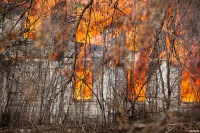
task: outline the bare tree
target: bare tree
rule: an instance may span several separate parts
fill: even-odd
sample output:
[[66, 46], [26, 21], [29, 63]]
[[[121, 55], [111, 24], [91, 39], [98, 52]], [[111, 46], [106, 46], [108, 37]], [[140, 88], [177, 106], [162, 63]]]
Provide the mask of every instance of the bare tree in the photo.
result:
[[101, 125], [105, 127], [110, 124], [118, 124], [120, 129], [132, 131], [136, 127], [135, 122], [138, 120], [151, 120], [155, 119], [153, 125], [158, 127], [160, 122], [165, 122], [165, 120], [172, 119], [170, 114], [176, 112], [183, 112], [187, 110], [187, 106], [193, 106], [194, 103], [199, 103], [199, 93], [200, 89], [199, 82], [200, 53], [199, 32], [199, 2], [196, 0], [189, 1], [167, 0], [137, 0], [127, 1], [117, 0], [113, 1], [93, 0], [84, 1], [74, 0], [33, 0], [21, 1], [5, 0], [0, 2], [0, 54], [1, 102], [1, 110], [0, 114], [1, 122], [1, 126], [32, 125], [38, 125], [54, 123], [57, 124], [66, 124], [66, 122], [73, 121], [75, 125], [94, 124], [93, 121], [97, 122], [96, 126]]

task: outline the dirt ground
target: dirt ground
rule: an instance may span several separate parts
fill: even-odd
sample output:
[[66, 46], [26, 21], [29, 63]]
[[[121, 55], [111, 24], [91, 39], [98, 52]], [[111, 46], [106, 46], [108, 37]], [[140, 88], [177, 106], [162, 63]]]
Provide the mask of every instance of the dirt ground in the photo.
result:
[[117, 128], [119, 126], [116, 124], [103, 127], [87, 126], [75, 126], [74, 124], [56, 125], [51, 124], [49, 125], [32, 126], [20, 127], [14, 127], [4, 128], [0, 128], [0, 133], [97, 133], [95, 132], [102, 133], [115, 133], [128, 132], [133, 133], [131, 132], [140, 133], [156, 133], [154, 132], [161, 133], [200, 133], [200, 122], [198, 121], [197, 121], [190, 123], [191, 122], [181, 123], [170, 123], [172, 124], [167, 123], [159, 126], [160, 127], [157, 127], [151, 123], [145, 123], [147, 124], [142, 123], [132, 124], [132, 127], [129, 128], [129, 130], [124, 130]]

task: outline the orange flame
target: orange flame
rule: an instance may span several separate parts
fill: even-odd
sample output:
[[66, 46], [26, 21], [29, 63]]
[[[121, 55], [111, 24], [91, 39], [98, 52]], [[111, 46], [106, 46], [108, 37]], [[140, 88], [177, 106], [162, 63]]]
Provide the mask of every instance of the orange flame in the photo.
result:
[[75, 78], [75, 86], [74, 95], [74, 99], [79, 100], [92, 100], [92, 86], [91, 71], [87, 70], [86, 71], [76, 70], [75, 73], [76, 71], [76, 75], [79, 76]]
[[181, 81], [182, 88], [181, 93], [182, 101], [185, 102], [199, 102], [200, 100], [200, 57], [199, 48], [194, 48], [191, 53], [188, 51], [190, 58], [185, 59], [183, 59], [188, 61], [185, 61], [185, 65], [186, 63], [184, 70], [183, 68], [182, 77], [182, 83]]
[[145, 101], [146, 99], [145, 94], [145, 90], [146, 74], [148, 67], [148, 59], [147, 55], [148, 55], [150, 51], [149, 52], [148, 48], [141, 48], [140, 51], [141, 51], [139, 55], [139, 56], [134, 63], [134, 69], [132, 70], [128, 69], [127, 72], [127, 81], [128, 100], [132, 100]]
[[[136, 16], [135, 19], [137, 19], [138, 23], [142, 23], [143, 21], [148, 20], [145, 15], [140, 15], [143, 13], [137, 12], [135, 14], [134, 10], [141, 10], [145, 6], [146, 0], [140, 1], [139, 0], [139, 4], [129, 1], [125, 3], [121, 0], [115, 0], [110, 2], [103, 0], [94, 0], [91, 13], [89, 7], [82, 18], [84, 18], [80, 23], [79, 27], [76, 34], [76, 41], [85, 43], [86, 45], [80, 48], [80, 52], [77, 58], [75, 71], [78, 77], [75, 78], [75, 83], [74, 98], [78, 100], [87, 99], [92, 100], [92, 83], [91, 72], [88, 68], [88, 60], [83, 63], [84, 58], [89, 59], [87, 56], [88, 50], [88, 43], [95, 43], [97, 39], [102, 41], [96, 44], [102, 45], [103, 40], [100, 35], [105, 28], [113, 26], [114, 31], [111, 35], [113, 39], [123, 32], [122, 28], [126, 30], [126, 38], [125, 45], [129, 50], [136, 51], [140, 52], [139, 58], [134, 65], [134, 69], [127, 69], [127, 82], [128, 100], [135, 99], [141, 101], [145, 101], [145, 83], [146, 73], [148, 66], [146, 63], [148, 62], [148, 58], [146, 55], [150, 52], [146, 49], [141, 50], [140, 46], [139, 42], [140, 36], [137, 32], [142, 32], [140, 29], [144, 27], [142, 24], [134, 29], [132, 25], [136, 25], [130, 23], [129, 18], [125, 18], [125, 16]], [[41, 19], [45, 18], [50, 14], [49, 10], [56, 4], [54, 0], [39, 0], [33, 8], [36, 11], [31, 11], [26, 14], [27, 19], [25, 23], [25, 28], [31, 31], [26, 33], [23, 35], [28, 38], [35, 38], [35, 31], [39, 30], [41, 23]], [[199, 91], [200, 93], [199, 85], [199, 67], [195, 66], [195, 73], [190, 66], [186, 68], [183, 72], [181, 84], [182, 84], [182, 102], [188, 102], [199, 101]], [[166, 41], [165, 50], [161, 51], [159, 54], [160, 59], [166, 59], [166, 53], [169, 53], [170, 47], [170, 35], [166, 35]], [[168, 20], [172, 14], [172, 10], [174, 5], [171, 6], [169, 10], [168, 16], [165, 21], [164, 26], [165, 30], [167, 28]], [[184, 55], [182, 47], [178, 46], [178, 41], [174, 41], [174, 45], [175, 49], [180, 49], [181, 52], [177, 55]], [[83, 6], [81, 6], [76, 11], [72, 11], [73, 16], [78, 16], [82, 12]], [[170, 57], [170, 60], [175, 64], [179, 64], [173, 53]], [[115, 65], [117, 66], [119, 59], [115, 57], [111, 57], [115, 60]], [[179, 16], [177, 15], [175, 21], [178, 21]], [[188, 59], [181, 59], [182, 63]], [[136, 44], [133, 48], [133, 39]], [[26, 59], [23, 57], [18, 57], [18, 59]], [[168, 32], [173, 34], [170, 28]], [[87, 1], [83, 1], [84, 6]], [[53, 56], [52, 58], [57, 58], [57, 56]], [[70, 7], [66, 7], [66, 9], [70, 9]], [[192, 62], [191, 58], [189, 62]], [[198, 74], [195, 74], [196, 71]], [[188, 73], [187, 68], [189, 71]]]
[[89, 64], [90, 58], [88, 55], [88, 49], [89, 45], [83, 45], [80, 49], [79, 48], [80, 52], [78, 56], [77, 55], [75, 71], [76, 75], [74, 83], [75, 83], [74, 95], [74, 99], [77, 100], [92, 100], [92, 76], [91, 72], [89, 68]]
[[189, 72], [183, 72], [181, 86], [182, 84], [182, 90], [181, 94], [183, 95], [181, 95], [183, 103], [184, 102], [196, 102], [194, 101], [199, 102], [200, 100], [200, 87], [199, 89], [200, 84], [200, 80], [198, 76], [197, 75], [193, 78], [187, 73]]
[[25, 32], [24, 35], [25, 38], [36, 38], [35, 32], [40, 29], [41, 23], [42, 21], [40, 20], [47, 18], [49, 15], [50, 17], [50, 9], [55, 6], [56, 2], [53, 0], [37, 0], [39, 1], [35, 1], [32, 5], [32, 7], [30, 11], [28, 12], [26, 12], [25, 16], [26, 16], [25, 29], [29, 30], [27, 31], [29, 32]]

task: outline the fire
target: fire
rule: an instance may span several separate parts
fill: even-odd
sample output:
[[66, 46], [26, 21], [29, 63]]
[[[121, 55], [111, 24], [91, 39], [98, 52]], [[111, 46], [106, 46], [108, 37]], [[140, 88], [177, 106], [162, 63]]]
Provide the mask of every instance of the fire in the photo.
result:
[[200, 57], [199, 48], [194, 47], [191, 52], [191, 54], [188, 50], [187, 53], [189, 58], [185, 59], [187, 58], [184, 59], [185, 63], [185, 68], [183, 69], [182, 76], [182, 80], [181, 84], [182, 88], [181, 93], [182, 101], [185, 102], [199, 102], [200, 100]]
[[192, 78], [188, 73], [189, 72], [183, 72], [181, 86], [182, 84], [182, 90], [181, 94], [183, 95], [181, 95], [183, 103], [184, 102], [196, 102], [194, 101], [199, 102], [200, 100], [200, 87], [199, 89], [200, 84], [200, 80], [198, 75], [196, 75], [196, 76]]
[[26, 15], [25, 27], [28, 31], [29, 32], [25, 32], [24, 35], [25, 38], [36, 38], [36, 34], [34, 33], [39, 30], [41, 25], [42, 19], [46, 19], [46, 18], [51, 15], [49, 14], [51, 13], [50, 9], [54, 7], [56, 3], [56, 1], [52, 0], [39, 0], [35, 1], [31, 6], [33, 7], [27, 12], [26, 11], [25, 17]]
[[[159, 52], [159, 58], [162, 59], [168, 60], [172, 63], [171, 64], [179, 66], [183, 66], [182, 70], [181, 81], [181, 96], [182, 102], [199, 102], [200, 100], [200, 82], [199, 75], [200, 77], [200, 73], [199, 59], [200, 61], [199, 52], [199, 47], [196, 40], [191, 38], [191, 40], [190, 44], [185, 44], [189, 47], [186, 48], [188, 49], [184, 48], [185, 43], [184, 45], [179, 45], [182, 43], [179, 38], [175, 38], [175, 40], [172, 45], [170, 41], [173, 41], [173, 34], [182, 36], [185, 34], [183, 29], [180, 28], [179, 30], [175, 31], [171, 30], [173, 29], [168, 29], [168, 33], [170, 33], [165, 36], [166, 39], [164, 48], [160, 54]], [[172, 9], [174, 5], [172, 5], [169, 10], [168, 18], [165, 20], [164, 25], [163, 31], [165, 31], [167, 28], [169, 24], [167, 21], [172, 14]], [[175, 18], [175, 26], [177, 26], [177, 23], [180, 18], [179, 14], [177, 14]], [[170, 51], [173, 46], [174, 48], [173, 53]], [[179, 56], [178, 58], [176, 57]]]
[[[117, 1], [113, 1], [111, 5], [109, 1], [104, 1], [99, 0], [101, 1], [94, 1], [93, 12], [91, 13], [89, 12], [89, 8], [88, 10], [85, 14], [85, 16], [91, 16], [89, 17], [85, 17], [83, 22], [82, 20], [81, 23], [77, 33], [77, 40], [75, 41], [81, 42], [88, 43], [91, 41], [89, 40], [94, 40], [93, 38], [102, 38], [98, 37], [97, 37], [106, 27], [110, 27], [111, 25], [112, 31], [112, 32], [109, 37], [112, 39], [117, 38], [124, 30], [128, 31], [125, 33], [127, 37], [126, 41], [125, 41], [126, 44], [120, 44], [121, 43], [125, 43], [123, 42], [116, 42], [119, 43], [112, 46], [113, 50], [112, 50], [114, 55], [108, 55], [107, 60], [109, 60], [113, 61], [114, 66], [116, 67], [119, 62], [119, 53], [121, 53], [121, 49], [120, 46], [124, 46], [128, 48], [129, 50], [136, 51], [140, 49], [138, 48], [139, 42], [138, 35], [133, 29], [133, 23], [132, 25], [128, 24], [126, 27], [123, 22], [125, 14], [128, 15], [132, 16], [133, 9], [137, 9], [137, 10], [141, 9], [145, 5], [146, 1], [141, 2], [141, 0], [137, 6], [136, 3], [134, 3], [127, 1], [125, 4], [122, 0]], [[146, 53], [142, 53], [139, 60], [136, 62], [134, 70], [129, 70], [127, 71], [128, 75], [127, 74], [128, 84], [127, 82], [128, 90], [128, 98], [129, 100], [133, 98], [142, 101], [146, 100], [145, 99], [145, 81], [147, 66], [144, 61], [147, 61], [147, 56], [145, 56], [145, 60], [142, 54], [146, 55], [144, 54]], [[137, 19], [140, 20], [137, 22], [142, 22], [145, 18], [138, 13], [139, 14], [135, 14]], [[134, 49], [132, 45], [133, 43], [133, 37], [134, 35], [137, 44], [136, 45]], [[82, 54], [81, 52], [79, 57], [78, 55], [77, 62], [83, 57], [83, 53]], [[141, 24], [138, 28], [137, 26], [137, 32], [142, 30], [139, 30], [143, 27], [142, 26]], [[79, 65], [80, 68], [84, 68], [84, 66], [82, 63], [81, 65], [77, 63], [76, 65]], [[117, 6], [119, 9], [123, 9], [121, 11], [114, 8], [116, 8]], [[79, 83], [79, 86], [75, 88], [81, 88]], [[90, 25], [89, 26], [86, 24], [90, 23]], [[130, 76], [132, 72], [133, 74], [134, 75]], [[101, 45], [104, 43], [98, 43]], [[85, 46], [87, 50], [87, 48], [89, 46]], [[114, 48], [117, 46], [119, 48]], [[95, 6], [95, 5], [99, 5], [100, 6]], [[146, 65], [146, 67], [142, 68]], [[146, 49], [145, 51], [142, 52], [146, 52]], [[129, 21], [128, 19], [127, 22]], [[129, 34], [132, 33], [134, 34]]]
[[79, 70], [74, 71], [76, 72], [77, 77], [75, 79], [75, 84], [74, 95], [74, 99], [79, 100], [92, 100], [92, 86], [91, 71], [87, 70], [85, 71]]
[[36, 38], [36, 35], [35, 33], [38, 29], [39, 31], [39, 27], [41, 24], [41, 22], [39, 18], [35, 16], [33, 16], [27, 15], [27, 14], [26, 12], [27, 17], [25, 24], [25, 29], [29, 29], [31, 31], [24, 33], [24, 37], [27, 38]]
[[[111, 27], [112, 33], [108, 36], [112, 39], [117, 38], [125, 29], [126, 40], [115, 45], [125, 47], [130, 50], [136, 52], [140, 52], [139, 57], [132, 66], [132, 68], [127, 69], [127, 88], [128, 100], [135, 99], [141, 101], [145, 101], [145, 84], [146, 72], [148, 68], [148, 58], [149, 50], [141, 47], [146, 44], [142, 44], [138, 41], [142, 38], [140, 36], [145, 28], [143, 23], [148, 22], [149, 18], [148, 13], [146, 15], [141, 12], [145, 8], [147, 0], [136, 2], [127, 1], [125, 4], [122, 0], [115, 0], [111, 2], [103, 0], [94, 0], [92, 8], [88, 8], [84, 14], [83, 18], [80, 22], [79, 28], [77, 30], [76, 37], [76, 42], [81, 42], [85, 44], [78, 50], [80, 50], [76, 60], [76, 66], [75, 71], [76, 75], [75, 80], [74, 99], [81, 100], [85, 99], [92, 100], [92, 73], [89, 67], [89, 63], [90, 57], [88, 56], [89, 48], [89, 44], [91, 43], [99, 45], [105, 45], [104, 39], [101, 34], [107, 28]], [[31, 10], [26, 13], [27, 18], [25, 24], [25, 28], [30, 30], [30, 32], [27, 32], [23, 35], [27, 38], [36, 38], [35, 32], [40, 29], [41, 24], [42, 20], [46, 18], [50, 15], [50, 9], [56, 5], [56, 1], [52, 0], [38, 0], [33, 8], [35, 10]], [[183, 71], [181, 84], [182, 88], [181, 94], [183, 102], [188, 102], [199, 101], [199, 74], [194, 74], [199, 71], [199, 67], [195, 66], [195, 72], [193, 72], [191, 67], [186, 67]], [[171, 42], [172, 38], [170, 34], [174, 34], [174, 30], [168, 29], [169, 34], [166, 35], [164, 47], [157, 55], [159, 59], [167, 59], [167, 54], [171, 53], [170, 54], [169, 59], [173, 64], [179, 64], [175, 54], [170, 52], [172, 46]], [[75, 16], [79, 16], [84, 6], [89, 1], [82, 1], [83, 5], [78, 6], [76, 11], [70, 9], [73, 8], [73, 2], [68, 0], [69, 4], [65, 6], [67, 11], [71, 11], [70, 13]], [[168, 23], [173, 12], [175, 5], [171, 5], [168, 12], [162, 31], [164, 32], [170, 24]], [[186, 55], [183, 51], [184, 48], [179, 45], [180, 41], [175, 39], [173, 45], [178, 55]], [[115, 67], [117, 67], [120, 58], [117, 56], [110, 55], [112, 56], [106, 57], [114, 61]], [[136, 20], [137, 24], [131, 23], [132, 19], [125, 16], [131, 16], [134, 21]], [[176, 22], [175, 25], [176, 26], [179, 19], [179, 15], [177, 15], [175, 19]], [[188, 59], [184, 58], [180, 58], [181, 62], [183, 63]], [[51, 57], [52, 58], [58, 58], [55, 56]], [[189, 58], [190, 62], [193, 61]], [[138, 25], [135, 27], [133, 26]]]
[[89, 64], [90, 60], [89, 51], [88, 49], [89, 45], [84, 45], [80, 47], [78, 57], [77, 55], [75, 70], [76, 75], [74, 81], [75, 86], [74, 91], [74, 99], [77, 100], [92, 100], [92, 74], [90, 69], [89, 68]]
[[127, 70], [127, 84], [128, 100], [132, 100], [145, 101], [146, 99], [145, 94], [145, 90], [146, 74], [148, 67], [147, 62], [148, 64], [148, 59], [147, 55], [149, 54], [149, 49], [147, 48], [142, 48], [141, 47], [140, 52], [134, 63], [134, 66], [131, 67], [133, 68], [132, 70], [130, 69]]
[[127, 84], [128, 90], [127, 88], [128, 94], [128, 100], [133, 100], [144, 101], [146, 100], [145, 95], [145, 79], [143, 79], [137, 78], [133, 73], [132, 75], [130, 68], [127, 72], [127, 80], [128, 80]]

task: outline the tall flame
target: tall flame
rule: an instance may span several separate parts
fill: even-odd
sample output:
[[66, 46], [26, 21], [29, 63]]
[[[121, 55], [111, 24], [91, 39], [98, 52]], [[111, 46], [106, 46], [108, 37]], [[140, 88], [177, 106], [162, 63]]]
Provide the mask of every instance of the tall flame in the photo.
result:
[[38, 0], [31, 3], [33, 4], [29, 6], [33, 7], [25, 14], [26, 18], [25, 25], [25, 29], [27, 29], [27, 32], [24, 33], [24, 37], [27, 38], [36, 38], [36, 34], [35, 34], [37, 30], [39, 30], [41, 25], [42, 19], [45, 19], [50, 15], [51, 11], [50, 9], [54, 7], [56, 3], [56, 1], [54, 0]]
[[184, 70], [183, 68], [182, 76], [182, 80], [181, 84], [182, 88], [181, 93], [182, 101], [185, 102], [199, 102], [200, 100], [200, 53], [199, 48], [194, 47], [191, 52], [187, 51], [188, 57], [187, 55], [187, 60], [185, 57], [185, 65], [186, 63]]
[[75, 82], [74, 97], [77, 100], [92, 100], [92, 86], [91, 71], [88, 70], [84, 71], [80, 70], [76, 70], [76, 75], [79, 77], [75, 78]]
[[[89, 45], [92, 41], [92, 43], [100, 42], [99, 45], [103, 45], [104, 40], [101, 34], [105, 29], [111, 27], [113, 32], [110, 35], [112, 39], [117, 38], [126, 29], [126, 40], [123, 42], [126, 44], [116, 44], [119, 45], [124, 46], [128, 49], [135, 52], [140, 52], [139, 57], [131, 68], [127, 70], [127, 84], [128, 100], [135, 99], [142, 101], [146, 100], [145, 99], [145, 82], [147, 67], [149, 50], [141, 48], [144, 44], [140, 44], [139, 40], [141, 39], [140, 35], [142, 34], [142, 28], [145, 28], [143, 24], [144, 23], [149, 20], [149, 17], [145, 16], [141, 11], [146, 5], [147, 0], [140, 1], [138, 2], [128, 1], [125, 3], [121, 0], [113, 0], [112, 2], [103, 0], [94, 0], [92, 8], [88, 8], [84, 14], [79, 26], [77, 30], [76, 41], [86, 44], [80, 48], [80, 52], [77, 58], [75, 71], [76, 73], [75, 83], [74, 98], [78, 100], [87, 99], [92, 100], [92, 73], [89, 68], [88, 61], [86, 61], [91, 59], [88, 55], [89, 50]], [[40, 20], [47, 18], [50, 14], [50, 9], [56, 5], [57, 0], [38, 0], [32, 10], [28, 11], [26, 14], [27, 18], [25, 24], [25, 28], [30, 30], [30, 32], [27, 32], [23, 35], [28, 38], [35, 38], [35, 31], [39, 29], [42, 21]], [[199, 80], [199, 64], [194, 68], [186, 66], [183, 70], [181, 85], [182, 87], [182, 102], [188, 102], [199, 101], [199, 93], [200, 89]], [[186, 61], [192, 62], [192, 59], [181, 58], [179, 62], [177, 59], [177, 55], [187, 55], [190, 53], [185, 54], [183, 51], [184, 48], [179, 45], [179, 40], [175, 40], [172, 45], [170, 41], [174, 38], [169, 34], [174, 34], [175, 31], [168, 29], [168, 34], [166, 35], [165, 46], [164, 50], [161, 50], [158, 55], [160, 59], [168, 59], [166, 54], [171, 54], [169, 60], [174, 64], [184, 63]], [[66, 10], [75, 16], [79, 16], [82, 11], [84, 6], [87, 2], [86, 0], [82, 1], [74, 0], [76, 1], [67, 1], [71, 4], [66, 5]], [[173, 19], [170, 18], [173, 12], [174, 4], [172, 4], [168, 11], [168, 15], [164, 23], [164, 27], [162, 31], [164, 32], [170, 24], [168, 22]], [[115, 62], [115, 67], [119, 62], [119, 58], [114, 57], [110, 56]], [[77, 2], [80, 3], [75, 11], [70, 9], [74, 7], [73, 4]], [[175, 27], [179, 19], [179, 15], [177, 15], [175, 19]], [[178, 54], [170, 53], [173, 46], [177, 53]], [[133, 19], [139, 24], [133, 24], [131, 19]], [[133, 18], [125, 17], [127, 16], [131, 16]]]
[[149, 50], [146, 48], [142, 48], [140, 53], [139, 54], [137, 59], [136, 57], [136, 60], [134, 64], [134, 66], [132, 66], [133, 70], [129, 69], [127, 71], [127, 84], [128, 100], [133, 100], [144, 101], [146, 100], [145, 93], [146, 75], [146, 71], [147, 73], [148, 66], [147, 61], [148, 63], [148, 59], [147, 55], [149, 54]]
[[79, 100], [92, 100], [92, 77], [91, 70], [89, 68], [89, 64], [88, 59], [90, 59], [90, 57], [86, 55], [88, 55], [88, 50], [87, 46], [83, 46], [79, 48], [80, 52], [76, 60], [76, 64], [75, 71], [76, 75], [75, 80], [74, 99]]

